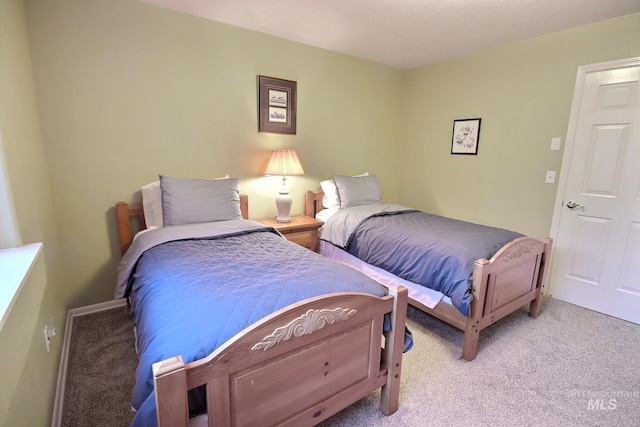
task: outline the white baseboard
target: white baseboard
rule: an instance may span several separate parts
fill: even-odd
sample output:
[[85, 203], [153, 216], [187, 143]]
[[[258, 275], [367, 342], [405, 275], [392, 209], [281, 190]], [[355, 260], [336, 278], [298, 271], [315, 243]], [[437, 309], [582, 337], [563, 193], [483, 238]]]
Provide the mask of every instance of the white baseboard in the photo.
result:
[[52, 420], [52, 427], [59, 427], [61, 423], [65, 389], [67, 368], [73, 321], [75, 317], [115, 308], [126, 305], [126, 299], [119, 299], [73, 309], [68, 311], [65, 328], [61, 358], [59, 368], [56, 390]]

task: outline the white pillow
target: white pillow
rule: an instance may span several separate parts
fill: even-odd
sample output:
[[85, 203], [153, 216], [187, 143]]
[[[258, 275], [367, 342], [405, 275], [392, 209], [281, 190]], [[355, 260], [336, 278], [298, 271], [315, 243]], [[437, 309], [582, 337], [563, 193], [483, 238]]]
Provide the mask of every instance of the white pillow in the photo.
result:
[[[323, 199], [323, 207], [330, 209], [340, 209], [340, 202], [338, 197], [338, 193], [336, 187], [335, 182], [332, 178], [331, 180], [325, 180], [320, 183], [322, 190], [324, 194]], [[358, 177], [369, 176], [368, 172], [358, 175], [353, 176]]]
[[326, 223], [329, 218], [334, 214], [340, 211], [338, 210], [340, 209], [330, 208], [326, 208], [328, 209], [323, 209], [316, 213], [316, 214], [315, 218]]
[[141, 187], [143, 210], [147, 227], [162, 227], [163, 223], [161, 193], [160, 184], [159, 180], [150, 183]]
[[[163, 222], [162, 199], [161, 194], [160, 181], [158, 180], [141, 187], [143, 210], [147, 227], [163, 227]], [[228, 174], [223, 177], [213, 179], [228, 179], [229, 175]]]
[[375, 175], [360, 177], [351, 177], [338, 175], [334, 175], [334, 179], [338, 193], [340, 202], [340, 208], [343, 209], [348, 207], [364, 205], [377, 204], [382, 203], [380, 189]]

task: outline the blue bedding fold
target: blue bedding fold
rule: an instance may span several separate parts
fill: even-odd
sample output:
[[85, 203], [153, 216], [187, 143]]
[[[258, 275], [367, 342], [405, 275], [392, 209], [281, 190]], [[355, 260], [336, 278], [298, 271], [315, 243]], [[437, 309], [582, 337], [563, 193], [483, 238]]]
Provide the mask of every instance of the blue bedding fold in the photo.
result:
[[155, 398], [153, 392], [152, 363], [178, 355], [187, 363], [204, 357], [240, 331], [273, 312], [299, 301], [316, 296], [336, 292], [361, 292], [382, 296], [386, 294], [385, 288], [351, 268], [334, 262], [288, 241], [271, 228], [255, 228], [243, 233], [208, 238], [186, 239], [156, 244], [143, 251], [138, 260], [127, 260], [135, 264], [134, 268], [122, 267], [132, 275], [130, 295], [137, 333], [137, 346], [140, 358], [132, 401], [133, 406], [138, 412], [132, 426], [155, 425]]
[[[433, 215], [396, 205], [391, 209], [382, 205], [369, 205], [356, 210], [344, 209], [328, 218], [321, 238], [341, 247], [361, 260], [390, 272], [404, 279], [439, 291], [450, 298], [453, 304], [463, 315], [468, 316], [472, 299], [471, 286], [474, 260], [483, 258], [490, 259], [503, 245], [523, 235], [511, 231]], [[333, 231], [337, 228], [343, 231]]]

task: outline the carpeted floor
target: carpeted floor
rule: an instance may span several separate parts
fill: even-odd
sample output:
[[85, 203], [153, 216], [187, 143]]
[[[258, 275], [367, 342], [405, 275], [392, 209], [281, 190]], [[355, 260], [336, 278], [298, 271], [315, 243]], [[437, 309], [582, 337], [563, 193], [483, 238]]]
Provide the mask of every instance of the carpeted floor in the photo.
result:
[[133, 413], [129, 402], [134, 382], [134, 373], [137, 362], [133, 332], [133, 320], [126, 306], [75, 317], [73, 321], [69, 351], [61, 427], [96, 426], [128, 426], [133, 418]]
[[[531, 319], [524, 308], [480, 333], [480, 353], [472, 363], [459, 360], [462, 338], [462, 332], [413, 308], [409, 309], [408, 324], [414, 335], [415, 347], [404, 356], [400, 408], [393, 416], [385, 417], [377, 410], [379, 393], [373, 393], [320, 425], [327, 426], [622, 426], [640, 426], [640, 326], [552, 299], [546, 301], [539, 319]], [[132, 418], [129, 402], [136, 362], [131, 319], [125, 307], [74, 318], [64, 402], [63, 426], [127, 426]]]

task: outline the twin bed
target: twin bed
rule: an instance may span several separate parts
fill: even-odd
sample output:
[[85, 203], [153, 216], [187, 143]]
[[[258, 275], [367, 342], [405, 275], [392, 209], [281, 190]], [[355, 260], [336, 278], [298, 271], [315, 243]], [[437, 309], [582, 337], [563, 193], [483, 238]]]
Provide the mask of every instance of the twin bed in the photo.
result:
[[[237, 180], [183, 180], [161, 177], [164, 222], [172, 227], [147, 228], [150, 217], [142, 207], [119, 202], [116, 206], [122, 260], [119, 265], [116, 296], [129, 298], [136, 325], [136, 348], [140, 358], [132, 401], [136, 414], [132, 426], [241, 425], [314, 425], [376, 390], [381, 388], [380, 409], [384, 414], [392, 414], [398, 407], [402, 353], [411, 346], [410, 334], [405, 333], [407, 291], [403, 286], [387, 288], [349, 267], [327, 259], [283, 238], [276, 230], [248, 219], [248, 201], [237, 192]], [[131, 217], [136, 217], [141, 231], [134, 237]]]
[[405, 285], [409, 290], [409, 304], [418, 308], [464, 331], [462, 358], [470, 362], [477, 356], [480, 331], [529, 303], [529, 316], [535, 318], [540, 314], [545, 278], [545, 269], [552, 243], [550, 238], [539, 240], [506, 230], [436, 216], [402, 206], [382, 203], [376, 177], [365, 175], [351, 177], [335, 175], [334, 179], [321, 182], [324, 192], [307, 191], [305, 198], [305, 215], [326, 221], [320, 233], [320, 253], [356, 268], [385, 285]]

